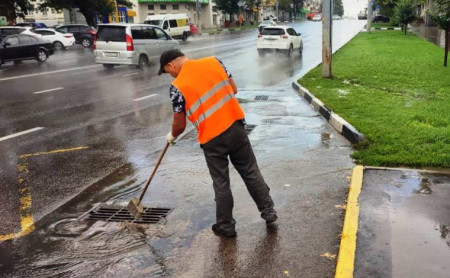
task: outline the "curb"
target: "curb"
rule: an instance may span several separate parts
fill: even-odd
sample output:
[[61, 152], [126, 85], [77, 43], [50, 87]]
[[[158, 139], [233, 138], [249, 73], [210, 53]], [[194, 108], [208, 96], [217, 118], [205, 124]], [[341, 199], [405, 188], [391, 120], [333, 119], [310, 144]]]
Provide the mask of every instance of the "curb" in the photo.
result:
[[298, 91], [298, 93], [302, 95], [306, 101], [314, 107], [334, 128], [343, 136], [352, 143], [357, 143], [360, 141], [364, 140], [364, 135], [337, 114], [327, 107], [318, 99], [296, 81], [292, 82], [292, 87]]
[[358, 200], [362, 187], [364, 170], [364, 166], [356, 166], [353, 168], [347, 201], [344, 222], [343, 230], [342, 230], [340, 246], [336, 268], [335, 278], [353, 278], [355, 256], [356, 252], [356, 244], [359, 216], [359, 207]]

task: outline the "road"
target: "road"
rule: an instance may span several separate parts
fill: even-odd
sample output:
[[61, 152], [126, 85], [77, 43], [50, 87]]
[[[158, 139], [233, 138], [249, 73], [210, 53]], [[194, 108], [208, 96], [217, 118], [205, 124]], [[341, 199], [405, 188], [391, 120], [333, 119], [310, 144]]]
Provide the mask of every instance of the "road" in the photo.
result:
[[[44, 276], [51, 273], [66, 274], [72, 277], [101, 277], [106, 274], [104, 266], [97, 268], [82, 259], [93, 252], [97, 254], [86, 261], [108, 261], [109, 269], [113, 268], [110, 259], [121, 266], [130, 252], [137, 252], [129, 262], [134, 262], [140, 271], [137, 277], [159, 276], [181, 273], [187, 268], [177, 263], [171, 271], [165, 271], [160, 261], [176, 261], [175, 250], [199, 240], [191, 235], [180, 238], [167, 235], [180, 228], [181, 222], [165, 231], [163, 226], [152, 232], [150, 238], [156, 235], [159, 239], [156, 245], [167, 244], [171, 247], [155, 257], [154, 247], [129, 238], [129, 232], [137, 230], [137, 236], [149, 239], [148, 231], [142, 232], [142, 228], [123, 226], [107, 227], [107, 232], [97, 224], [74, 224], [73, 217], [86, 211], [94, 202], [125, 202], [138, 191], [144, 182], [162, 146], [163, 139], [170, 128], [171, 110], [168, 94], [169, 76], [157, 76], [158, 65], [154, 65], [143, 71], [130, 66], [123, 66], [108, 70], [94, 63], [92, 50], [76, 48], [52, 55], [47, 62], [40, 65], [32, 61], [3, 65], [0, 69], [0, 151], [2, 155], [0, 172], [1, 184], [0, 193], [1, 239], [18, 238], [0, 243], [0, 270], [12, 277], [39, 273]], [[281, 55], [269, 55], [263, 58], [258, 57], [255, 47], [257, 38], [256, 29], [232, 35], [204, 36], [181, 43], [182, 49], [191, 59], [212, 55], [221, 59], [232, 73], [240, 91], [239, 96], [243, 102], [261, 93], [282, 97], [293, 103], [301, 102], [289, 88], [293, 78], [302, 75], [321, 62], [321, 24], [316, 22], [291, 23], [296, 31], [302, 33], [304, 41], [304, 55], [288, 58]], [[209, 178], [194, 167], [205, 168], [194, 140], [187, 134], [184, 141], [179, 141], [179, 146], [191, 152], [180, 154], [179, 159], [167, 158], [168, 165], [175, 171], [194, 171], [194, 182], [209, 189]], [[184, 206], [179, 201], [198, 204], [212, 197], [203, 193], [194, 196], [178, 185], [171, 190], [163, 189], [152, 192], [152, 202], [161, 205], [171, 203], [175, 208]], [[362, 28], [362, 22], [341, 20], [334, 23], [334, 50], [343, 45]], [[306, 149], [321, 150], [320, 141], [306, 132], [293, 132], [294, 135], [281, 142]], [[194, 226], [190, 233], [208, 230], [211, 220], [203, 207], [190, 207], [192, 214], [203, 218], [186, 222]], [[301, 127], [319, 134], [318, 127], [325, 128], [323, 122], [309, 112], [305, 112], [306, 121], [301, 122]], [[64, 242], [75, 237], [78, 245], [86, 241], [103, 245], [89, 249], [68, 248]], [[155, 188], [160, 183], [177, 183], [171, 169], [163, 168], [160, 180], [155, 180]], [[254, 111], [261, 108], [249, 104], [246, 112], [249, 123], [261, 121]], [[256, 145], [263, 163], [270, 163], [273, 154]], [[56, 258], [64, 249], [73, 253], [61, 263]], [[266, 114], [277, 109], [276, 103], [265, 108]], [[21, 238], [21, 234], [28, 228], [31, 235]], [[302, 158], [308, 160], [313, 153], [306, 153]], [[344, 148], [347, 161], [349, 168], [348, 148]], [[261, 136], [255, 128], [255, 142]], [[3, 256], [9, 248], [13, 256]], [[193, 162], [192, 169], [182, 160]], [[180, 218], [174, 213], [173, 222]], [[293, 154], [284, 154], [286, 160]], [[187, 254], [196, 250], [187, 248]], [[49, 246], [41, 242], [54, 242]]]

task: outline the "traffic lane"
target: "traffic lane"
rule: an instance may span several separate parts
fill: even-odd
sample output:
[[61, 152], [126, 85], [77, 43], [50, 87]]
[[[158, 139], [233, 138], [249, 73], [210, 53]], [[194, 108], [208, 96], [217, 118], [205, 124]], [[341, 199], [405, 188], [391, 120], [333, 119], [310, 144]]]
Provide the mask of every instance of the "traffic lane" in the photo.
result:
[[51, 71], [63, 69], [67, 68], [70, 65], [74, 66], [79, 67], [85, 66], [91, 64], [94, 59], [93, 49], [78, 49], [74, 51], [57, 51], [52, 55], [48, 57], [47, 62], [39, 63], [35, 60], [26, 60], [19, 62], [10, 62], [3, 64], [0, 68], [0, 79], [20, 75], [31, 74], [40, 72], [45, 71]]
[[4, 196], [18, 196], [22, 188], [30, 192], [31, 207], [33, 219], [37, 221], [85, 189], [125, 164], [132, 164], [136, 167], [146, 166], [154, 162], [148, 158], [161, 149], [159, 143], [165, 136], [170, 127], [170, 121], [172, 113], [171, 105], [167, 103], [153, 105], [146, 108], [141, 107], [112, 118], [77, 126], [60, 129], [44, 129], [34, 136], [17, 137], [0, 143], [1, 149], [7, 149], [8, 158], [0, 162], [1, 168], [9, 170], [0, 174], [2, 184], [11, 185], [2, 188], [1, 194], [5, 199], [5, 205], [1, 207], [2, 217], [2, 235], [18, 232], [21, 228], [17, 219], [20, 215], [20, 202], [16, 198], [8, 198]]

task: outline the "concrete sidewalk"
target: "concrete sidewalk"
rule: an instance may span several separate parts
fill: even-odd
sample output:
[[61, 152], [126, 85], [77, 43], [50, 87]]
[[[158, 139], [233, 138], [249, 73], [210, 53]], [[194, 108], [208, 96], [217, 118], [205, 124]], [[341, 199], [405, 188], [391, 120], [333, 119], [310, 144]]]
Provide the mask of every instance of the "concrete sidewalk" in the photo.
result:
[[388, 169], [357, 166], [353, 172], [336, 274], [336, 277], [399, 277], [420, 278], [424, 277], [443, 278], [450, 277], [450, 208], [449, 204], [450, 196], [450, 172], [421, 171], [408, 169]]

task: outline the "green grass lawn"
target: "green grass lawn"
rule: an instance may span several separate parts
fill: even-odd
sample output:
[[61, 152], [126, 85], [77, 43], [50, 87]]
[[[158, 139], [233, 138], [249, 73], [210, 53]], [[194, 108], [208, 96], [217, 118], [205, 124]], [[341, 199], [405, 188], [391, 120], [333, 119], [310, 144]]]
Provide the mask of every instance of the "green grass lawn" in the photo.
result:
[[380, 166], [441, 167], [450, 167], [450, 68], [443, 67], [444, 50], [410, 33], [406, 36], [399, 31], [379, 31], [368, 33], [360, 33], [333, 56], [333, 80], [322, 78], [320, 66], [311, 71], [303, 78], [298, 81], [335, 112], [345, 119], [365, 135], [366, 139], [355, 146], [356, 152], [352, 155], [358, 162], [365, 165]]

